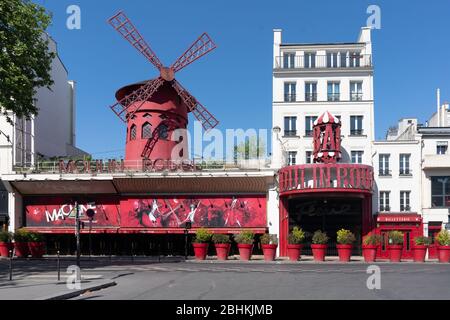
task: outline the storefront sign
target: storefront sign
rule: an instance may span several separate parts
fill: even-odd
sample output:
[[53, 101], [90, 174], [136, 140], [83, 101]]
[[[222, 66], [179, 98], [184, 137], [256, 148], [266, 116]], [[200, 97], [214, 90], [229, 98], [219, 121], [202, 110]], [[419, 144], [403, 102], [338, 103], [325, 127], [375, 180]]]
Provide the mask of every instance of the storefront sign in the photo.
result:
[[[227, 228], [266, 227], [266, 196], [207, 197], [198, 196], [127, 198], [97, 196], [94, 202], [81, 202], [78, 208], [82, 220], [89, 221], [87, 212], [92, 209], [95, 213], [92, 223], [94, 227], [144, 228], [180, 228], [187, 222], [192, 222], [193, 227]], [[50, 197], [46, 198], [30, 198], [25, 200], [26, 227], [65, 227], [74, 226], [75, 222], [73, 213], [76, 209], [71, 199], [59, 197]]]

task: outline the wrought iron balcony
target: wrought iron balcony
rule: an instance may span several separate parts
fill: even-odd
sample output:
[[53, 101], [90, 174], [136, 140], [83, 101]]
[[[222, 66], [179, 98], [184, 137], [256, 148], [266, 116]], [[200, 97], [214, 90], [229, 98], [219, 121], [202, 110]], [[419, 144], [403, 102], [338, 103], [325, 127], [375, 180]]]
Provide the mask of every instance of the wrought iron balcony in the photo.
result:
[[295, 102], [297, 101], [296, 96], [296, 94], [284, 94], [284, 102]]
[[315, 69], [344, 69], [367, 68], [372, 68], [372, 56], [369, 54], [349, 54], [343, 58], [343, 56], [338, 59], [333, 58], [329, 55], [314, 55], [297, 55], [293, 56], [289, 55], [283, 56], [279, 56], [275, 58], [275, 69], [293, 70], [298, 69], [304, 69], [308, 70]]
[[351, 93], [350, 96], [350, 100], [353, 101], [362, 101], [363, 99], [363, 94], [361, 93]]
[[361, 129], [352, 129], [354, 130], [350, 130], [350, 135], [353, 136], [362, 136], [364, 133], [365, 132]]
[[380, 169], [379, 172], [379, 176], [392, 176], [391, 170], [387, 169]]
[[313, 92], [315, 93], [305, 93], [305, 101], [310, 102], [317, 101], [317, 93]]
[[340, 101], [340, 94], [338, 93], [328, 93], [328, 101], [332, 101], [330, 102], [336, 101]]
[[296, 137], [297, 135], [297, 131], [295, 130], [285, 130], [284, 133], [284, 137]]

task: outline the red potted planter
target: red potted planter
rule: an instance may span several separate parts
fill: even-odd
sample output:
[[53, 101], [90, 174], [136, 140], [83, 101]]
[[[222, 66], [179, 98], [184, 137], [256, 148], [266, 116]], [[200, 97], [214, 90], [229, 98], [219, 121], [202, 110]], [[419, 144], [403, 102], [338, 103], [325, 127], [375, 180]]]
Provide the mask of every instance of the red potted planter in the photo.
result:
[[301, 244], [288, 244], [287, 247], [288, 256], [290, 261], [298, 261], [300, 258], [301, 260], [301, 251], [303, 247], [303, 245]]
[[31, 253], [32, 258], [42, 258], [45, 252], [45, 243], [43, 242], [29, 242], [28, 244], [30, 255]]
[[450, 246], [439, 246], [438, 253], [438, 258], [440, 263], [449, 263], [450, 261]]
[[287, 253], [290, 260], [291, 261], [297, 261], [302, 258], [301, 257], [301, 251], [303, 247], [303, 243], [305, 238], [305, 233], [302, 229], [297, 226], [295, 226], [290, 233], [288, 237]]
[[13, 249], [13, 244], [10, 242], [0, 242], [0, 256], [5, 257], [9, 257], [9, 251]]
[[428, 246], [426, 245], [415, 245], [412, 247], [413, 255], [413, 261], [416, 262], [422, 263], [425, 262], [425, 259], [427, 251]]
[[325, 259], [326, 252], [327, 248], [327, 243], [329, 239], [329, 238], [326, 233], [319, 230], [313, 234], [311, 247], [313, 254], [314, 260], [317, 261], [324, 261]]
[[327, 246], [326, 244], [311, 244], [311, 248], [313, 253], [314, 260], [317, 261], [324, 261], [325, 259], [326, 254]]
[[14, 242], [14, 247], [15, 255], [19, 258], [26, 258], [30, 254], [29, 249], [28, 242]]
[[208, 243], [193, 243], [194, 253], [197, 260], [205, 260], [207, 255], [208, 249]]
[[218, 260], [227, 260], [228, 258], [229, 253], [231, 245], [228, 243], [216, 243], [215, 246]]
[[378, 250], [378, 245], [363, 245], [362, 249], [363, 253], [364, 261], [367, 262], [375, 262], [376, 258], [377, 248]]
[[240, 260], [247, 261], [249, 261], [251, 258], [253, 246], [252, 244], [238, 244], [238, 247], [240, 256]]
[[401, 262], [401, 258], [403, 249], [403, 245], [389, 245], [388, 248], [390, 260], [392, 262]]
[[246, 230], [234, 235], [234, 238], [237, 243], [237, 244], [239, 251], [240, 256], [240, 260], [247, 261], [251, 259], [252, 251], [253, 249], [254, 233]]
[[262, 244], [262, 248], [264, 256], [264, 260], [267, 261], [274, 261], [276, 256], [276, 252], [278, 245], [276, 244]]
[[344, 262], [348, 262], [350, 261], [353, 247], [353, 245], [349, 244], [337, 244], [336, 246], [338, 251], [339, 261]]

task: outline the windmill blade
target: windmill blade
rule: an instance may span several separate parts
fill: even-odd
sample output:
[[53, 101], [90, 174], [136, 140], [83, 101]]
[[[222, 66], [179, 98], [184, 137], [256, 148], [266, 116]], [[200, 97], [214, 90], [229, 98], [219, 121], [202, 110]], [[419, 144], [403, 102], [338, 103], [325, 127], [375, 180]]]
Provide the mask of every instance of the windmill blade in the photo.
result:
[[[149, 81], [145, 84], [122, 99], [110, 107], [113, 111], [123, 122], [127, 122], [127, 114], [129, 118], [136, 113], [148, 99], [150, 99], [152, 96], [165, 81], [160, 77]], [[135, 108], [129, 114], [128, 109], [137, 101], [142, 102]]]
[[176, 72], [177, 72], [209, 52], [215, 49], [216, 47], [215, 43], [212, 40], [207, 33], [203, 33], [191, 46], [191, 47], [184, 52], [173, 64], [171, 68]]
[[125, 14], [125, 13], [121, 11], [108, 20], [109, 24], [117, 31], [134, 47], [142, 54], [159, 70], [162, 68], [162, 64], [156, 55], [152, 50], [138, 31]]
[[208, 110], [187, 91], [181, 85], [177, 80], [172, 81], [172, 85], [189, 109], [194, 115], [197, 120], [200, 121], [204, 129], [207, 131], [217, 126], [219, 122], [217, 120]]

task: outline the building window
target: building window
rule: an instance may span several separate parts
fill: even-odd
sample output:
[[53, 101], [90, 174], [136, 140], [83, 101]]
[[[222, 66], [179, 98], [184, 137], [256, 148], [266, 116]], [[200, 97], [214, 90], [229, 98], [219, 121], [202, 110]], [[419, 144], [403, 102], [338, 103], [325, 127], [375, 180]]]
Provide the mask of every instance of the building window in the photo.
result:
[[291, 52], [287, 53], [286, 51], [284, 54], [283, 52], [283, 68], [287, 69], [294, 68], [295, 68], [295, 58], [296, 54]]
[[297, 134], [296, 125], [297, 117], [285, 117], [284, 120], [284, 136], [289, 137], [296, 136]]
[[306, 151], [306, 155], [305, 162], [307, 164], [312, 164], [313, 162], [313, 152], [311, 151]]
[[355, 136], [359, 136], [363, 135], [363, 116], [351, 116], [350, 119], [350, 135]]
[[360, 67], [361, 54], [358, 52], [351, 52], [349, 56], [349, 66], [352, 67]]
[[444, 141], [438, 141], [437, 144], [437, 154], [440, 155], [445, 155], [447, 153], [448, 147], [448, 142]]
[[401, 191], [400, 194], [400, 211], [403, 212], [407, 212], [411, 211], [410, 204], [410, 191]]
[[295, 102], [296, 100], [296, 83], [294, 82], [286, 82], [284, 85], [284, 101], [287, 102]]
[[313, 136], [313, 131], [314, 123], [317, 119], [317, 116], [306, 116], [305, 119], [305, 136]]
[[327, 68], [337, 68], [338, 66], [338, 52], [327, 52]]
[[289, 166], [296, 165], [296, 162], [297, 152], [293, 151], [289, 151], [288, 154], [288, 164]]
[[304, 58], [304, 67], [307, 68], [315, 68], [316, 66], [316, 53], [305, 53]]
[[317, 83], [313, 82], [307, 82], [305, 85], [305, 101], [309, 101], [309, 102], [313, 101], [317, 101]]
[[362, 164], [363, 151], [351, 151], [351, 159], [352, 163], [357, 164]]
[[389, 167], [390, 157], [390, 155], [388, 154], [380, 154], [379, 157], [379, 176], [390, 176], [391, 174]]
[[130, 140], [136, 140], [137, 134], [137, 129], [136, 125], [133, 124], [131, 127], [130, 132]]
[[400, 175], [411, 175], [410, 166], [410, 154], [400, 154], [400, 166], [399, 164], [400, 171]]
[[352, 82], [354, 81], [350, 82], [350, 100], [353, 101], [362, 101], [363, 96], [362, 89], [362, 82], [358, 81], [359, 82]]
[[388, 191], [380, 191], [379, 198], [379, 208], [380, 212], [386, 212], [390, 211], [390, 199], [389, 201], [390, 192]]
[[446, 207], [450, 207], [450, 176], [435, 176], [431, 178], [432, 192], [431, 191], [432, 197], [432, 207], [437, 208], [441, 207], [442, 208]]
[[164, 124], [160, 124], [159, 127], [158, 132], [159, 130], [159, 139], [163, 140], [167, 140], [168, 138], [168, 126]]
[[142, 129], [142, 139], [148, 139], [152, 137], [152, 135], [151, 124], [147, 122], [143, 124]]
[[339, 101], [340, 99], [340, 83], [338, 82], [328, 82], [328, 101]]

